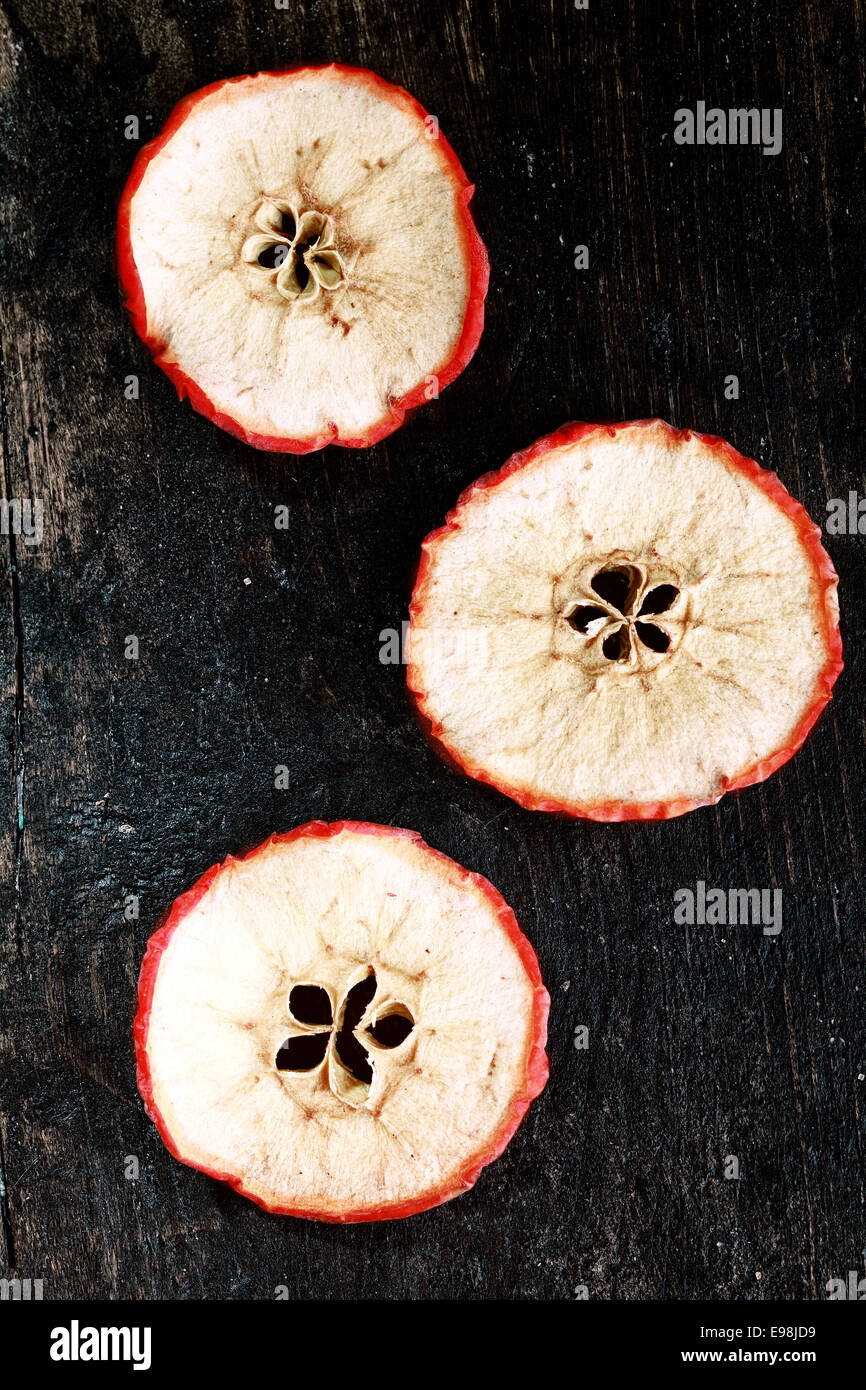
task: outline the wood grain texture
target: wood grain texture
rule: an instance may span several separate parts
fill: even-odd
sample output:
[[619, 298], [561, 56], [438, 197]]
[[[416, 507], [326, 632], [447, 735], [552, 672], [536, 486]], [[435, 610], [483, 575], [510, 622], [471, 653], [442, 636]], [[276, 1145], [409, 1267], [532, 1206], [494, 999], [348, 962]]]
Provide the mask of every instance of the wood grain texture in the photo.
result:
[[[4, 1177], [0, 1272], [45, 1279], [45, 1297], [268, 1298], [282, 1284], [296, 1297], [570, 1298], [584, 1284], [593, 1298], [814, 1298], [864, 1260], [864, 848], [863, 537], [827, 539], [840, 579], [847, 666], [833, 702], [799, 756], [769, 782], [671, 824], [607, 826], [538, 817], [449, 772], [426, 747], [410, 714], [401, 668], [379, 663], [380, 630], [401, 625], [419, 545], [468, 482], [565, 420], [661, 416], [724, 436], [772, 469], [820, 522], [828, 498], [863, 492], [861, 247], [864, 12], [859, 4], [636, 5], [560, 0], [299, 0], [283, 11], [264, 1], [4, 0], [2, 7], [2, 474], [5, 496], [44, 499], [43, 545], [3, 538], [0, 650], [5, 794], [0, 832], [0, 1161]], [[536, 947], [552, 997], [550, 1083], [503, 1157], [465, 1198], [406, 1222], [345, 1230], [271, 1217], [167, 1155], [136, 1097], [130, 1028], [144, 942], [174, 897], [213, 861], [303, 820], [346, 816], [403, 824], [500, 887]], [[113, 215], [137, 146], [123, 138], [127, 114], [155, 135], [180, 96], [221, 76], [331, 58], [367, 66], [410, 89], [438, 120], [479, 189], [473, 207], [493, 265], [486, 331], [471, 367], [398, 434], [365, 453], [334, 449], [303, 459], [256, 454], [192, 413], [148, 359], [122, 312], [112, 259]], [[675, 147], [674, 110], [697, 102], [784, 108], [784, 150]], [[672, 894], [696, 883], [782, 888], [785, 927], [774, 940], [752, 927], [675, 927]], [[722, 1178], [726, 1154], [740, 1157], [740, 1181]], [[140, 920], [124, 919], [125, 895], [140, 895]], [[141, 377], [140, 400], [123, 398], [127, 373]], [[275, 765], [291, 767], [290, 789], [274, 790]], [[274, 529], [274, 505], [290, 506], [289, 530]], [[723, 399], [726, 374], [739, 376], [740, 399]], [[574, 246], [590, 247], [589, 270], [574, 269]], [[126, 635], [139, 636], [140, 660], [124, 659]], [[124, 1179], [125, 1156], [139, 1157], [139, 1181]], [[589, 1051], [572, 1046], [579, 1024], [590, 1028]]]

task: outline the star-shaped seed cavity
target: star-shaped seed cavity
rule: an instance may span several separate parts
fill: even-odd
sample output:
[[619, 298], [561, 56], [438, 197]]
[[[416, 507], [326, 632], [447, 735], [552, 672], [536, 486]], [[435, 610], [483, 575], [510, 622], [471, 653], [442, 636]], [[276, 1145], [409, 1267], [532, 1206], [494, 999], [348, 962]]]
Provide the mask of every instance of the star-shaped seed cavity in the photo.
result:
[[610, 662], [619, 663], [629, 662], [636, 643], [654, 653], [666, 653], [671, 644], [671, 634], [663, 625], [646, 620], [668, 613], [675, 605], [680, 595], [679, 589], [671, 583], [654, 583], [635, 566], [619, 565], [600, 568], [591, 578], [588, 592], [567, 617], [567, 621], [574, 631], [591, 640], [599, 638], [603, 656]]
[[335, 246], [334, 226], [330, 216], [315, 210], [300, 211], [292, 204], [280, 198], [266, 198], [255, 212], [253, 220], [257, 230], [245, 240], [241, 253], [244, 261], [270, 279], [284, 299], [291, 301], [313, 301], [320, 293], [333, 291], [345, 283], [345, 273], [342, 260]]
[[388, 1053], [401, 1046], [415, 1029], [415, 1021], [408, 1007], [400, 1001], [386, 997], [376, 1003], [378, 981], [371, 966], [366, 974], [346, 988], [335, 1009], [333, 994], [323, 986], [312, 983], [298, 983], [291, 988], [288, 1001], [289, 1019], [296, 1029], [279, 1048], [275, 1060], [277, 1070], [296, 1074], [317, 1073], [324, 1067], [328, 1087], [338, 1098], [355, 1107], [365, 1103], [374, 1082], [375, 1053]]

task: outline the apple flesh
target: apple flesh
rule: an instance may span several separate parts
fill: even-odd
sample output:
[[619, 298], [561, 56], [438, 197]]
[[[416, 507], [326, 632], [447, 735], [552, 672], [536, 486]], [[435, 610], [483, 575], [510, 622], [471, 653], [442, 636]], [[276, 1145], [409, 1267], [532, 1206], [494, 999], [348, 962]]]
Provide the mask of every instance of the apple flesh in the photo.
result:
[[142, 967], [135, 1032], [139, 1090], [168, 1149], [182, 1161], [224, 1181], [272, 1212], [335, 1222], [369, 1221], [410, 1215], [455, 1197], [473, 1185], [484, 1166], [502, 1152], [547, 1076], [546, 1025], [549, 1002], [532, 949], [497, 890], [405, 830], [347, 821], [330, 824], [314, 822], [270, 839], [246, 856], [213, 867], [179, 900], [149, 943]]

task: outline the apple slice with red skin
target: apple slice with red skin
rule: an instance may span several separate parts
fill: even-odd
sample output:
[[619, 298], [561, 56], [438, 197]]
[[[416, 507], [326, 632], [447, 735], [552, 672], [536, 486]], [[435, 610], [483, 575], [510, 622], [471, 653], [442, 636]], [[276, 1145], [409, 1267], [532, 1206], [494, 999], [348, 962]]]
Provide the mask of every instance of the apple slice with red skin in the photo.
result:
[[842, 666], [836, 573], [821, 543], [820, 530], [775, 476], [719, 438], [674, 428], [658, 419], [612, 425], [575, 423], [544, 438], [465, 490], [444, 524], [424, 541], [410, 611], [407, 678], [424, 729], [451, 766], [497, 788], [527, 808], [610, 821], [675, 817], [767, 778], [799, 749], [827, 701]]
[[549, 1004], [534, 952], [502, 897], [488, 881], [427, 846], [414, 831], [353, 821], [316, 822], [270, 838], [247, 855], [215, 866], [175, 902], [165, 922], [149, 941], [141, 971], [135, 1037], [139, 1091], [167, 1147], [180, 1161], [218, 1178], [271, 1212], [333, 1222], [358, 1222], [407, 1216], [448, 1200], [471, 1188], [484, 1166], [500, 1155], [549, 1074], [544, 1048]]
[[306, 453], [331, 443], [365, 449], [400, 427], [409, 411], [440, 393], [467, 365], [479, 343], [490, 265], [467, 206], [474, 190], [436, 121], [408, 93], [365, 70], [334, 64], [231, 78], [196, 91], [177, 105], [160, 135], [140, 151], [122, 196], [118, 219], [118, 266], [134, 327], [183, 399], [223, 429], [259, 449]]

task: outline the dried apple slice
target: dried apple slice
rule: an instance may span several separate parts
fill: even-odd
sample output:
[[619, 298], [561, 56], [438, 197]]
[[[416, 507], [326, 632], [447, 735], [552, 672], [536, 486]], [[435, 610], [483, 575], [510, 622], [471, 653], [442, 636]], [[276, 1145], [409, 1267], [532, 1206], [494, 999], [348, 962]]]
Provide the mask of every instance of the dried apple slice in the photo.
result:
[[176, 901], [164, 925], [150, 940], [142, 967], [135, 1032], [139, 1090], [170, 1152], [184, 1162], [223, 1180], [270, 1211], [328, 1221], [353, 1222], [410, 1215], [450, 1199], [471, 1187], [483, 1167], [501, 1153], [547, 1078], [546, 1025], [549, 1002], [534, 953], [507, 905], [490, 883], [430, 848], [412, 831], [347, 821], [314, 822], [270, 839], [242, 859], [227, 858]]
[[434, 119], [409, 94], [364, 70], [333, 65], [234, 78], [196, 91], [176, 107], [162, 133], [139, 153], [121, 201], [118, 226], [119, 268], [134, 326], [183, 398], [224, 429], [261, 449], [305, 453], [333, 443], [366, 448], [400, 426], [407, 411], [442, 391], [472, 359], [481, 334], [489, 262], [467, 206], [474, 190]]
[[722, 440], [652, 420], [614, 425], [572, 424], [541, 440], [465, 491], [443, 526], [425, 540], [411, 607], [407, 679], [426, 729], [451, 763], [529, 807], [607, 821], [674, 817], [769, 776], [799, 748], [829, 697], [842, 664], [835, 571], [807, 514], [776, 478]]

